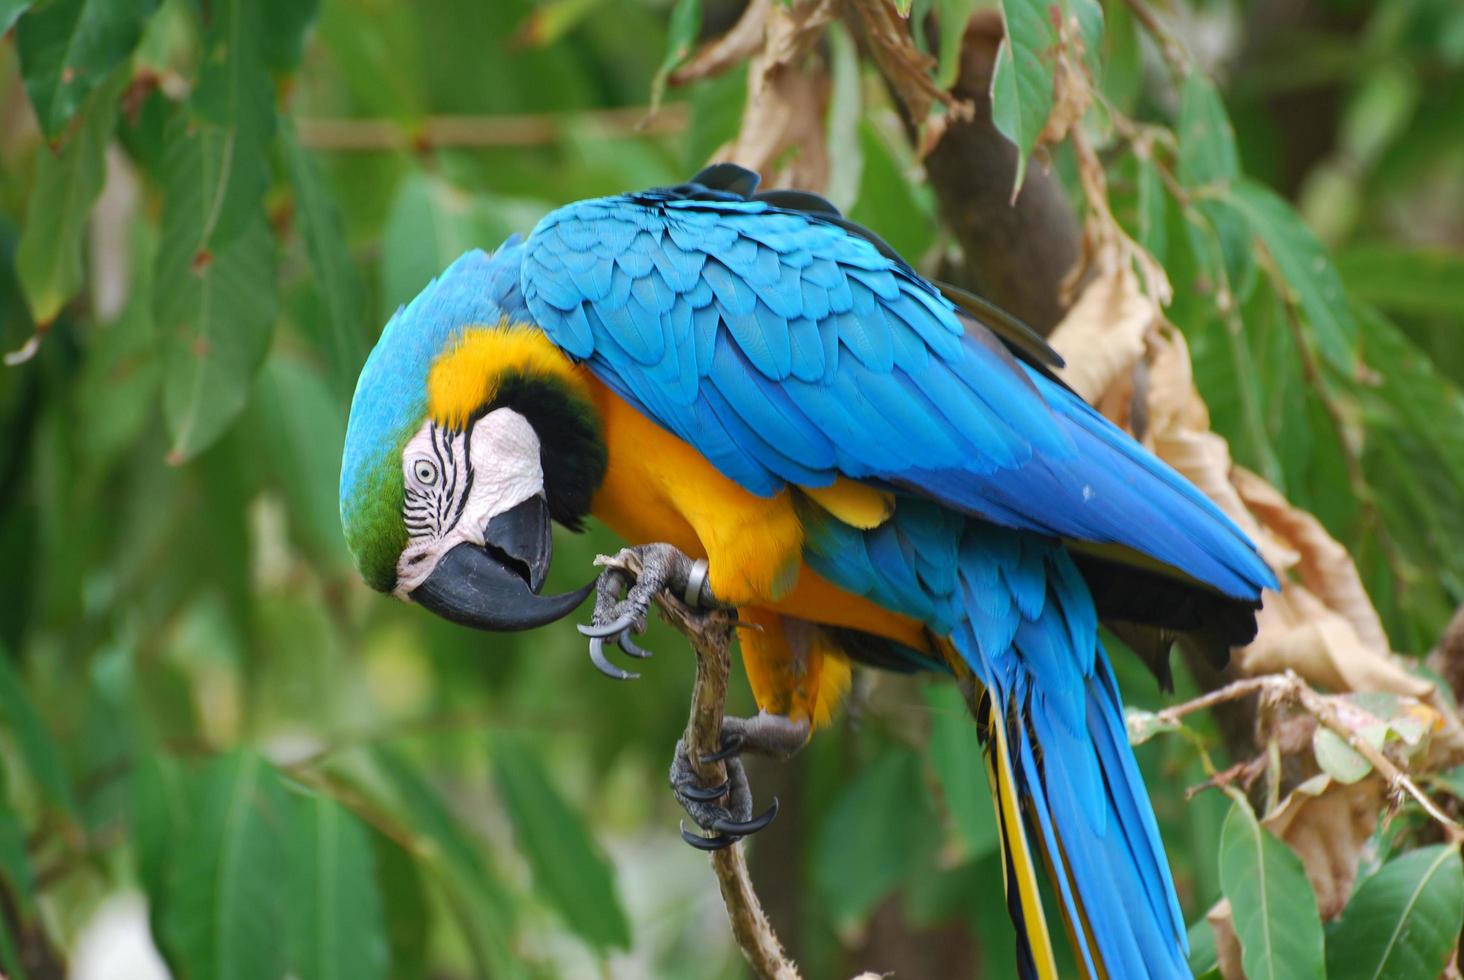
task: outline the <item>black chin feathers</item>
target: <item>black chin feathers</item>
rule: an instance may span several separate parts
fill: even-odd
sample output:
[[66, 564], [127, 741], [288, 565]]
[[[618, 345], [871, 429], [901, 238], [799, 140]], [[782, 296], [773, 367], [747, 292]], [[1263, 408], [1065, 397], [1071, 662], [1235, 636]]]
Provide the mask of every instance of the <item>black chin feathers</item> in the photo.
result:
[[525, 417], [538, 435], [541, 446], [540, 456], [549, 511], [553, 520], [574, 531], [582, 531], [592, 497], [602, 482], [608, 465], [608, 456], [599, 421], [591, 405], [560, 380], [544, 376], [512, 374], [500, 380], [494, 399], [482, 409], [484, 413], [506, 407]]

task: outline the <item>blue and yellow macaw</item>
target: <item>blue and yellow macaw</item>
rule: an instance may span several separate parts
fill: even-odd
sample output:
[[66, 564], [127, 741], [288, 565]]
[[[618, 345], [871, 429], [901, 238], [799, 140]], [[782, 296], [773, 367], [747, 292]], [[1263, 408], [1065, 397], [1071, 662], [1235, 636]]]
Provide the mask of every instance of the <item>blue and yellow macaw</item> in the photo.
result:
[[[1091, 977], [1186, 977], [1186, 934], [1160, 838], [1128, 741], [1119, 692], [1097, 631], [1100, 618], [1136, 635], [1202, 634], [1221, 653], [1253, 636], [1261, 592], [1277, 582], [1246, 537], [1191, 485], [1087, 405], [1052, 373], [1061, 362], [1035, 334], [970, 295], [926, 281], [879, 239], [812, 194], [757, 190], [757, 175], [724, 163], [679, 186], [574, 203], [545, 217], [527, 238], [463, 256], [389, 322], [361, 374], [351, 411], [340, 490], [345, 536], [368, 583], [457, 622], [484, 629], [525, 629], [567, 616], [591, 591], [541, 596], [553, 520], [574, 530], [592, 513], [643, 552], [644, 572], [622, 602], [601, 584], [591, 642], [598, 661], [607, 638], [640, 655], [631, 639], [656, 588], [731, 605], [761, 629], [741, 632], [744, 662], [761, 714], [733, 726], [726, 750], [790, 751], [829, 718], [849, 683], [851, 662], [954, 673], [975, 707], [1003, 837], [1008, 894], [1024, 976], [1056, 975], [1036, 867], [1045, 864], [1078, 961]], [[754, 830], [744, 786], [695, 787], [681, 759], [677, 796], [718, 845]]]

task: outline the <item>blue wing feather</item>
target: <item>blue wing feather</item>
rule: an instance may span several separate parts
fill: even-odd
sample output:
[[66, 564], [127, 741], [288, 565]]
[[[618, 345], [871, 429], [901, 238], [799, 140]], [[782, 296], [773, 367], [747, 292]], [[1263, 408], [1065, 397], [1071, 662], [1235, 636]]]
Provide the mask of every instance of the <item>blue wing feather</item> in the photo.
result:
[[[1123, 546], [1152, 556], [1236, 598], [1252, 598], [1276, 580], [1246, 539], [1205, 497], [1059, 384], [1016, 361], [989, 333], [966, 331], [948, 299], [863, 238], [804, 213], [784, 211], [757, 200], [681, 200], [651, 194], [580, 202], [548, 215], [527, 241], [522, 269], [524, 300], [544, 332], [654, 419], [692, 444], [731, 478], [757, 494], [775, 493], [788, 482], [824, 486], [841, 476], [878, 481], [1011, 528]], [[691, 330], [677, 300], [689, 299]]]

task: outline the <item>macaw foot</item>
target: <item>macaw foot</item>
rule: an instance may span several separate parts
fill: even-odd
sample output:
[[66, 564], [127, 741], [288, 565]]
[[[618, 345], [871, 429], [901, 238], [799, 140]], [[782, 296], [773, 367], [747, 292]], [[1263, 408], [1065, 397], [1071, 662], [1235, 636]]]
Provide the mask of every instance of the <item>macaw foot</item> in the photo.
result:
[[699, 760], [704, 764], [723, 761], [727, 774], [726, 782], [712, 786], [702, 786], [682, 741], [678, 741], [670, 772], [670, 783], [677, 800], [699, 828], [714, 835], [709, 837], [681, 828], [683, 839], [693, 847], [707, 851], [723, 848], [768, 826], [777, 815], [779, 803], [776, 797], [765, 811], [756, 817], [752, 817], [752, 795], [740, 755], [749, 751], [781, 759], [788, 759], [805, 745], [811, 731], [808, 721], [795, 722], [783, 716], [762, 712], [754, 718], [727, 717], [723, 721], [720, 750]]
[[[591, 625], [577, 625], [580, 633], [588, 637], [590, 658], [598, 670], [616, 680], [636, 680], [640, 674], [624, 670], [610, 663], [603, 652], [606, 641], [613, 641], [625, 653], [638, 659], [651, 656], [630, 638], [644, 632], [648, 613], [657, 593], [669, 589], [693, 609], [714, 605], [707, 583], [707, 563], [701, 559], [694, 560], [668, 544], [656, 543], [625, 549], [601, 572], [596, 584], [596, 598]], [[640, 567], [639, 575], [632, 574], [625, 565], [627, 556], [634, 556]]]

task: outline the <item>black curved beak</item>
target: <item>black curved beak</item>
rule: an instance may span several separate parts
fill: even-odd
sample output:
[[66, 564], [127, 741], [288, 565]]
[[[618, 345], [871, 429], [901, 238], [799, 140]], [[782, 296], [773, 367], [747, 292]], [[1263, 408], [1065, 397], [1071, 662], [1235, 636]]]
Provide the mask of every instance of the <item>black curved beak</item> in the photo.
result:
[[481, 547], [467, 542], [458, 545], [443, 555], [429, 577], [409, 594], [412, 600], [438, 615], [458, 624], [489, 631], [515, 631], [531, 629], [563, 618], [579, 606], [594, 587], [594, 581], [574, 592], [553, 596], [539, 596], [552, 554], [551, 521], [544, 497], [536, 496], [491, 519]]

